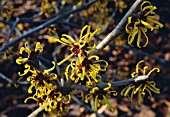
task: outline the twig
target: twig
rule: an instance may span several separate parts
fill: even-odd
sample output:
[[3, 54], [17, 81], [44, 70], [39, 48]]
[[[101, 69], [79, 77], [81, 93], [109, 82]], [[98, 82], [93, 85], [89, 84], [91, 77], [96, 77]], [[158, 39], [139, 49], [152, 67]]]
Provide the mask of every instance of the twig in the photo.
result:
[[29, 115], [26, 117], [36, 117], [40, 112], [44, 110], [44, 108], [42, 107], [40, 107], [38, 108]]
[[0, 77], [10, 83], [13, 83], [13, 81], [4, 75], [5, 74], [0, 73]]
[[[54, 49], [56, 50], [54, 50], [52, 55], [55, 62], [57, 63], [58, 61], [56, 56], [55, 55], [57, 51], [57, 48]], [[57, 64], [55, 68], [57, 72], [57, 75], [61, 76], [61, 74], [60, 69], [58, 65]], [[60, 81], [57, 79], [58, 84], [61, 86], [64, 84], [64, 81], [62, 77]]]
[[[15, 30], [21, 37], [22, 34], [18, 27], [16, 27]], [[27, 39], [25, 38], [23, 38], [26, 43]], [[30, 46], [29, 44], [28, 46]]]
[[15, 110], [17, 108], [26, 108], [32, 110], [36, 107], [37, 107], [37, 104], [17, 104], [19, 105], [11, 106], [10, 106], [1, 112], [0, 115], [0, 116], [4, 117], [2, 116], [6, 114], [4, 113], [10, 112], [8, 111]]
[[10, 41], [6, 44], [0, 48], [0, 53], [4, 51], [9, 47], [14, 45], [14, 44], [18, 42], [24, 38], [34, 33], [35, 32], [36, 32], [44, 28], [50, 24], [57, 21], [58, 20], [65, 17], [69, 15], [80, 11], [86, 9], [96, 2], [98, 0], [93, 0], [83, 5], [82, 6], [72, 10], [64, 13], [60, 15], [55, 17], [52, 19], [51, 19], [48, 21], [40, 25], [33, 29], [32, 29], [26, 33], [18, 37], [17, 37]]
[[109, 19], [109, 20], [105, 26], [102, 30], [99, 35], [105, 32], [106, 30], [109, 26], [111, 22], [115, 16], [118, 9], [118, 7], [119, 6], [115, 5], [115, 8], [110, 18]]
[[8, 43], [11, 36], [17, 25], [19, 21], [19, 18], [16, 18], [16, 20], [11, 27], [10, 32], [9, 30], [6, 40], [6, 42], [4, 43]]
[[121, 29], [124, 25], [126, 22], [128, 18], [135, 10], [138, 6], [142, 0], [136, 0], [136, 1], [125, 15], [119, 23], [115, 28], [116, 29], [112, 30], [112, 32], [105, 38], [104, 39], [104, 40], [99, 43], [95, 49], [90, 55], [96, 54], [97, 53], [103, 49], [105, 47], [112, 41], [114, 37], [116, 37], [121, 30]]
[[14, 84], [16, 83], [21, 85], [25, 85], [30, 84], [26, 81], [17, 81], [15, 82], [13, 81], [9, 78], [4, 75], [5, 74], [0, 73], [0, 78], [4, 79], [5, 80], [9, 83]]

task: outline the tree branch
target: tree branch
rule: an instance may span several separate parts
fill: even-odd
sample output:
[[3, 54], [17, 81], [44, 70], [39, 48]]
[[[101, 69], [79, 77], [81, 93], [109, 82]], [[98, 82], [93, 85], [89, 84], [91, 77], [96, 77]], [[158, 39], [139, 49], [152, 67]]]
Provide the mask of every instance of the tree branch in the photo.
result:
[[[112, 87], [121, 86], [123, 86], [131, 83], [135, 83], [141, 81], [142, 81], [146, 80], [150, 77], [146, 75], [140, 75], [142, 76], [137, 76], [133, 78], [131, 78], [124, 80], [119, 81], [111, 82]], [[88, 91], [89, 87], [85, 86], [86, 85], [73, 84], [71, 87], [71, 88], [85, 91]], [[94, 87], [104, 88], [108, 87], [108, 83], [100, 83], [93, 86]]]

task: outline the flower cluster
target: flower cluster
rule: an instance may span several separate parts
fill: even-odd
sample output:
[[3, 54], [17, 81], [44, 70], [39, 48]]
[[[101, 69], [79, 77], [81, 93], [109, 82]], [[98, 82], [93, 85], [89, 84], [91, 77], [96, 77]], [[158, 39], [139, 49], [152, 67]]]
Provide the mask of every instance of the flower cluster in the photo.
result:
[[128, 44], [132, 46], [132, 44], [136, 37], [137, 37], [137, 47], [141, 48], [140, 42], [141, 43], [142, 41], [142, 39], [143, 35], [146, 40], [143, 46], [144, 47], [146, 47], [148, 43], [148, 35], [147, 37], [146, 33], [149, 28], [152, 32], [154, 29], [158, 29], [163, 27], [163, 25], [159, 22], [157, 21], [157, 17], [155, 11], [153, 11], [157, 9], [156, 6], [150, 5], [152, 4], [148, 1], [144, 1], [141, 5], [140, 8], [140, 12], [136, 15], [132, 17], [132, 16], [128, 18], [128, 22], [126, 26], [126, 32], [129, 34], [128, 39]]
[[107, 68], [108, 64], [107, 62], [103, 60], [99, 60], [99, 57], [97, 56], [91, 56], [89, 57], [83, 58], [79, 58], [77, 61], [73, 60], [72, 60], [71, 64], [68, 65], [66, 69], [65, 74], [66, 78], [68, 79], [70, 78], [73, 82], [74, 80], [74, 83], [86, 84], [88, 86], [93, 85], [97, 83], [101, 80], [101, 76], [99, 74], [100, 71], [106, 71], [106, 66]]
[[94, 102], [94, 111], [98, 111], [96, 110], [102, 106], [102, 105], [106, 105], [107, 103], [107, 105], [111, 111], [115, 111], [114, 110], [109, 100], [111, 97], [112, 96], [116, 96], [117, 94], [117, 93], [113, 88], [112, 90], [111, 85], [112, 84], [108, 83], [108, 87], [104, 88], [100, 88], [98, 87], [90, 88], [92, 89], [88, 92], [90, 93], [86, 95], [85, 98], [85, 102], [87, 103], [91, 100], [95, 101]]
[[67, 80], [70, 79], [75, 83], [86, 84], [87, 86], [96, 84], [97, 83], [100, 81], [101, 77], [99, 74], [100, 71], [106, 71], [106, 66], [107, 68], [108, 64], [106, 61], [102, 60], [100, 60], [98, 56], [92, 56], [88, 57], [89, 53], [93, 51], [95, 47], [95, 44], [91, 44], [91, 41], [94, 35], [98, 33], [100, 30], [101, 29], [97, 29], [93, 32], [90, 31], [91, 26], [85, 25], [87, 26], [84, 26], [80, 34], [80, 38], [79, 41], [75, 41], [71, 36], [64, 34], [63, 34], [61, 39], [53, 39], [57, 42], [67, 45], [71, 47], [70, 52], [71, 50], [71, 54], [66, 58], [57, 64], [60, 65], [64, 62], [70, 58], [74, 56], [78, 58], [77, 59], [73, 59], [66, 69], [65, 74]]
[[36, 46], [34, 50], [31, 50], [28, 46], [28, 42], [26, 42], [25, 45], [25, 47], [21, 47], [20, 49], [20, 53], [21, 55], [26, 54], [24, 57], [21, 56], [15, 61], [19, 64], [24, 64], [25, 69], [23, 73], [17, 73], [21, 76], [24, 76], [28, 74], [27, 81], [31, 84], [28, 89], [28, 93], [32, 94], [34, 95], [29, 97], [25, 100], [25, 104], [26, 103], [28, 99], [32, 99], [36, 101], [39, 105], [41, 107], [45, 109], [45, 111], [52, 112], [53, 110], [53, 112], [57, 110], [57, 115], [60, 115], [68, 111], [68, 105], [70, 102], [71, 98], [71, 94], [69, 94], [73, 91], [69, 88], [63, 87], [58, 85], [57, 81], [56, 83], [57, 76], [55, 73], [51, 73], [51, 72], [55, 67], [56, 65], [54, 61], [52, 62], [53, 66], [52, 68], [48, 69], [45, 70], [40, 67], [36, 67], [40, 65], [34, 65], [39, 63], [38, 60], [38, 54], [43, 51], [43, 49], [39, 42], [36, 43]]
[[[138, 104], [141, 104], [142, 100], [143, 102], [143, 98], [145, 95], [147, 91], [149, 95], [149, 97], [152, 97], [152, 93], [150, 92], [153, 92], [157, 94], [161, 93], [160, 92], [160, 89], [158, 88], [156, 88], [156, 83], [153, 81], [148, 80], [148, 78], [151, 74], [152, 72], [156, 70], [158, 72], [160, 72], [160, 69], [158, 68], [154, 68], [151, 70], [146, 74], [146, 70], [148, 69], [148, 66], [144, 66], [144, 68], [143, 69], [139, 68], [139, 64], [145, 61], [143, 60], [141, 60], [141, 62], [140, 60], [136, 66], [136, 71], [131, 74], [132, 78], [134, 78], [139, 79], [134, 81], [137, 81], [133, 84], [131, 84], [124, 88], [121, 93], [122, 96], [126, 96], [130, 97], [131, 102], [132, 100], [134, 95], [137, 94], [139, 95], [137, 95], [138, 97]], [[146, 76], [147, 80], [144, 80], [140, 81], [140, 78], [145, 78]]]
[[[61, 39], [57, 39], [59, 38], [55, 39], [54, 37], [54, 42], [58, 42], [60, 43], [71, 47], [70, 52], [71, 50], [71, 54], [68, 57], [64, 59], [60, 62], [57, 64], [60, 65], [62, 64], [69, 59], [74, 56], [79, 58], [83, 58], [87, 56], [89, 53], [93, 51], [96, 46], [97, 45], [93, 44], [90, 43], [95, 34], [96, 34], [101, 30], [100, 28], [95, 30], [96, 31], [92, 32], [90, 31], [91, 27], [87, 25], [83, 27], [80, 34], [79, 41], [75, 41], [71, 36], [64, 34], [63, 34]], [[84, 34], [85, 33], [87, 34]]]
[[38, 54], [43, 51], [43, 49], [40, 44], [40, 42], [38, 42], [37, 41], [36, 46], [34, 50], [30, 50], [28, 46], [28, 42], [27, 42], [23, 45], [25, 45], [25, 47], [21, 47], [20, 50], [20, 52], [19, 52], [21, 56], [16, 60], [16, 63], [20, 65], [21, 64], [26, 64], [24, 63], [31, 65], [29, 64], [34, 64], [35, 66], [39, 63], [37, 63], [38, 59]]

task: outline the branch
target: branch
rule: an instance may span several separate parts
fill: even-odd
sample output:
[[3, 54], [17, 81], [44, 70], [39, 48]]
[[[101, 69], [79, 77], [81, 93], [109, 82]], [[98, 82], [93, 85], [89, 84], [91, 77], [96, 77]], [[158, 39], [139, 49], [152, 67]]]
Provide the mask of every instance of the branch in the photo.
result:
[[16, 18], [16, 20], [11, 27], [11, 28], [8, 33], [6, 40], [6, 43], [8, 43], [11, 36], [17, 25], [19, 21], [19, 18]]
[[36, 117], [40, 112], [44, 110], [44, 108], [42, 107], [40, 107], [38, 108], [29, 115], [26, 117]]
[[[146, 75], [140, 75], [142, 76], [137, 76], [133, 78], [131, 78], [124, 80], [119, 81], [111, 82], [112, 87], [121, 86], [128, 85], [126, 84], [134, 83], [146, 80], [150, 77]], [[85, 86], [86, 85], [73, 84], [71, 88], [85, 91], [88, 91], [89, 87]], [[93, 86], [94, 87], [104, 88], [108, 87], [108, 83], [100, 83]]]
[[113, 39], [115, 37], [116, 37], [121, 30], [121, 29], [124, 25], [126, 22], [128, 18], [138, 6], [142, 0], [136, 0], [136, 1], [125, 15], [119, 23], [115, 28], [116, 29], [112, 30], [112, 32], [105, 38], [104, 39], [104, 40], [99, 43], [95, 49], [90, 55], [92, 55], [97, 53], [107, 46]]
[[27, 81], [16, 81], [16, 82], [11, 80], [11, 79], [5, 76], [4, 74], [0, 73], [0, 78], [4, 79], [5, 80], [9, 83], [14, 84], [26, 85], [29, 84]]
[[21, 40], [26, 37], [44, 28], [50, 24], [57, 21], [62, 18], [69, 16], [69, 15], [80, 11], [86, 9], [96, 2], [98, 0], [93, 0], [83, 5], [82, 6], [72, 10], [64, 13], [60, 15], [55, 17], [52, 19], [51, 19], [48, 21], [40, 25], [33, 29], [32, 29], [26, 33], [18, 37], [17, 37], [10, 41], [6, 44], [0, 48], [0, 53], [6, 50], [8, 47], [13, 46], [13, 45]]

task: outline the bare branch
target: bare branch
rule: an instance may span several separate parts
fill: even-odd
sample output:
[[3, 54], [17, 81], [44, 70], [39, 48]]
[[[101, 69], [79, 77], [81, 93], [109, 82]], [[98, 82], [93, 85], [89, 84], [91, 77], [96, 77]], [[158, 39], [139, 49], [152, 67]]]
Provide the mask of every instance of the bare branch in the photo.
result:
[[[110, 82], [112, 86], [112, 87], [121, 86], [127, 85], [131, 83], [134, 83], [146, 80], [150, 77], [146, 75], [140, 75], [142, 76], [137, 76], [133, 78], [131, 78], [124, 80], [112, 82]], [[71, 88], [85, 91], [88, 91], [89, 87], [85, 86], [86, 85], [73, 84]], [[108, 87], [108, 83], [101, 83], [94, 85], [94, 87], [104, 88]]]

